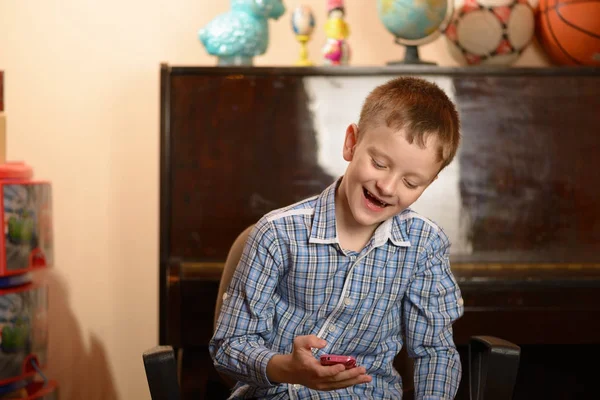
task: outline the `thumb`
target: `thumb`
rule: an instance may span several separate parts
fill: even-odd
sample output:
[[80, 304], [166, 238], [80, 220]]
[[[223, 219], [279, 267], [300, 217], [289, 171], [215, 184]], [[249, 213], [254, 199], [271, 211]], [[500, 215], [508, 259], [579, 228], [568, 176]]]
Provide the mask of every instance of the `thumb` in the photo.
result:
[[324, 348], [328, 343], [324, 340], [319, 338], [315, 335], [307, 335], [305, 336], [298, 336], [295, 341], [294, 345], [299, 348], [303, 348], [309, 350], [313, 348]]

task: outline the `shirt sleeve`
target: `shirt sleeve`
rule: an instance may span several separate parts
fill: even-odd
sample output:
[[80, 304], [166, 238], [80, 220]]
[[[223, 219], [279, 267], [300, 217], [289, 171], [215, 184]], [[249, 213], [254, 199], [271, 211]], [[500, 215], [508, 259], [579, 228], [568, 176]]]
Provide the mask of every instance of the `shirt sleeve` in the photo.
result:
[[462, 369], [460, 358], [453, 340], [452, 324], [465, 313], [460, 290], [450, 268], [449, 255], [450, 244], [447, 237], [441, 230], [431, 236], [432, 237], [421, 252], [416, 270], [405, 297], [403, 307], [403, 319], [405, 337], [408, 354], [415, 359], [414, 377], [415, 381], [415, 399], [422, 400], [454, 399], [461, 379]]
[[237, 380], [261, 387], [274, 386], [268, 379], [266, 372], [267, 363], [276, 354], [265, 345], [270, 341], [273, 326], [274, 304], [273, 294], [280, 274], [281, 260], [278, 243], [271, 224], [265, 220], [260, 220], [250, 234], [239, 263], [234, 273], [229, 287], [225, 293], [223, 303], [214, 334], [209, 344], [209, 350], [216, 369], [233, 377]]

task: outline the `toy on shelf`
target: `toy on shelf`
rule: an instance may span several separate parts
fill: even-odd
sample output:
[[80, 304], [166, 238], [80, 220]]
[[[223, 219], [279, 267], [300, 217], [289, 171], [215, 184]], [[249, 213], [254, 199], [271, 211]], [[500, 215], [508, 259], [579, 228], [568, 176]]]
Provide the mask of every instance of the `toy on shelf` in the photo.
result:
[[293, 31], [296, 36], [296, 38], [301, 45], [299, 57], [295, 64], [298, 66], [311, 66], [314, 64], [310, 60], [308, 54], [307, 44], [313, 32], [315, 25], [315, 20], [314, 15], [310, 7], [305, 5], [299, 5], [293, 12], [291, 18], [291, 23]]
[[499, 65], [508, 66], [515, 62], [531, 42], [534, 35], [534, 11], [527, 1], [521, 0], [456, 0], [456, 12], [445, 30], [444, 34], [450, 55], [461, 65]]
[[347, 41], [350, 31], [348, 26], [344, 19], [345, 15], [345, 8], [343, 0], [327, 0], [327, 7], [328, 17], [325, 26], [325, 32], [327, 39], [323, 49], [324, 65], [347, 65], [350, 59], [351, 53], [349, 45]]
[[600, 67], [600, 0], [591, 1], [539, 0], [539, 9], [536, 15], [536, 34], [541, 46], [554, 64], [572, 66], [584, 65]]
[[435, 63], [422, 60], [419, 55], [419, 46], [427, 44], [438, 38], [452, 15], [454, 0], [377, 0], [378, 17], [388, 32], [394, 36], [396, 44], [405, 46], [404, 60], [394, 61], [389, 61], [387, 65], [408, 64], [416, 64], [435, 65]]
[[198, 37], [208, 53], [218, 57], [218, 65], [222, 66], [233, 65], [253, 65], [253, 58], [266, 52], [269, 42], [269, 19], [278, 19], [285, 13], [285, 7], [282, 0], [231, 0], [231, 10], [216, 17], [205, 26], [198, 31]]

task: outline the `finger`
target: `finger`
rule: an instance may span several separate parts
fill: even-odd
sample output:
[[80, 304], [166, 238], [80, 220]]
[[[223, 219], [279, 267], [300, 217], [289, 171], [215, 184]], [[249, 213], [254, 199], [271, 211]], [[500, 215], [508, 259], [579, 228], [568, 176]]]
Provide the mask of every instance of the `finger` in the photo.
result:
[[363, 384], [368, 383], [372, 381], [372, 377], [368, 375], [363, 374], [356, 377], [338, 382], [333, 385], [338, 388], [342, 388], [351, 386], [359, 384]]
[[322, 382], [339, 382], [348, 380], [353, 379], [361, 375], [365, 375], [367, 370], [363, 367], [358, 367], [346, 370], [343, 365], [335, 365], [333, 366], [326, 366], [322, 367], [318, 373], [319, 379]]
[[372, 377], [366, 374], [362, 374], [355, 377], [350, 378], [339, 381], [329, 382], [322, 382], [319, 386], [319, 390], [335, 390], [344, 388], [360, 384], [364, 384], [372, 381]]
[[[338, 365], [326, 366], [321, 366], [319, 372], [320, 376], [324, 378], [332, 378], [332, 380], [340, 380], [335, 378], [342, 373], [346, 371], [346, 370], [345, 366], [341, 364], [336, 364]], [[347, 379], [346, 377], [342, 377], [342, 379]]]
[[305, 335], [307, 336], [302, 336], [298, 337], [302, 342], [303, 347], [306, 348], [317, 348], [319, 349], [324, 347], [328, 344], [327, 343], [326, 341], [320, 338], [315, 335]]
[[337, 374], [332, 377], [333, 381], [339, 381], [337, 382], [353, 379], [362, 375], [366, 375], [366, 368], [364, 367], [359, 367], [361, 366], [350, 369], [343, 369]]
[[297, 336], [294, 340], [294, 346], [305, 349], [309, 349], [314, 348], [321, 349], [327, 345], [326, 341], [314, 335], [307, 335], [305, 336]]

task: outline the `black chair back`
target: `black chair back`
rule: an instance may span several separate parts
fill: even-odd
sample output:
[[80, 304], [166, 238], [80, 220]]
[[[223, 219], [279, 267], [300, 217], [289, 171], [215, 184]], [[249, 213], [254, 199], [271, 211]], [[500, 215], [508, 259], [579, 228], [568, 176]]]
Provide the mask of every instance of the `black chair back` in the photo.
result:
[[143, 353], [143, 359], [148, 383], [152, 400], [180, 400], [180, 390], [177, 372], [177, 368], [174, 351], [171, 346], [157, 346]]
[[520, 357], [520, 347], [508, 341], [496, 337], [488, 336], [472, 336], [469, 342], [469, 387], [471, 400], [508, 400], [512, 399], [517, 376]]

